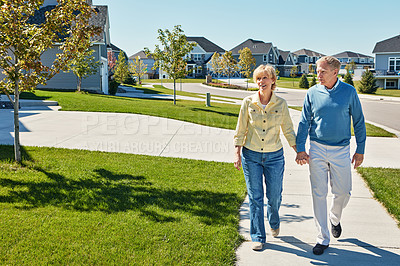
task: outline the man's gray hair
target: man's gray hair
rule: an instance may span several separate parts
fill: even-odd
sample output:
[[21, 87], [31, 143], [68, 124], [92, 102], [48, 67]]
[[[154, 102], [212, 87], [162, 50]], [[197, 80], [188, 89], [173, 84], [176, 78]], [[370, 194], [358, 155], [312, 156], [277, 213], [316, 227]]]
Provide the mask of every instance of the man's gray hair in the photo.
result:
[[323, 62], [325, 62], [333, 69], [340, 69], [341, 65], [340, 61], [336, 58], [332, 56], [324, 56], [317, 60], [316, 64]]

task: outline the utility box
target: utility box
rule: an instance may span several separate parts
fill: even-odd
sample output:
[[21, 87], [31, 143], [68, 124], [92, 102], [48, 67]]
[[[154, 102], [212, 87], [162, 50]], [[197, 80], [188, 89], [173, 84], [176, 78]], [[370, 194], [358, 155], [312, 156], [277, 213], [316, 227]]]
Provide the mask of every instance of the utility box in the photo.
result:
[[211, 102], [211, 94], [210, 93], [206, 93], [206, 106], [209, 107], [212, 105], [210, 104]]
[[212, 81], [212, 76], [210, 75], [206, 75], [206, 83], [211, 83]]

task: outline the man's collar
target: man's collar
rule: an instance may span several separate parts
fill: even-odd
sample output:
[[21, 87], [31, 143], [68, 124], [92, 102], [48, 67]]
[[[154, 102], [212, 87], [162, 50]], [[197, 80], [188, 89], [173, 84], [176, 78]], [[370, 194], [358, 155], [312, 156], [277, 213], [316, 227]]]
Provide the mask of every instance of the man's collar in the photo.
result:
[[340, 82], [340, 81], [338, 77], [337, 80], [334, 86], [330, 89], [329, 89], [325, 86], [324, 86], [326, 90], [331, 91], [335, 90], [338, 86]]

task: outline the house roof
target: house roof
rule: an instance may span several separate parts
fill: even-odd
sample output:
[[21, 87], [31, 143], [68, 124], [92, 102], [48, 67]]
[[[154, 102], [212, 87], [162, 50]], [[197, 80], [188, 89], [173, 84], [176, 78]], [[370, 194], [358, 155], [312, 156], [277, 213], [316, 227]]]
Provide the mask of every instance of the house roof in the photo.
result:
[[143, 50], [140, 51], [130, 56], [129, 59], [133, 60], [134, 59], [138, 56], [142, 59], [153, 59], [153, 58], [150, 54], [149, 56], [147, 55], [146, 54]]
[[286, 61], [290, 53], [290, 51], [283, 51], [278, 49], [279, 52], [283, 60]]
[[[91, 17], [89, 21], [90, 25], [101, 27], [103, 31], [107, 29], [105, 29], [108, 17], [108, 7], [106, 6], [99, 6], [95, 5], [97, 6], [92, 6], [93, 10], [97, 13]], [[50, 5], [43, 7], [38, 10], [36, 10], [34, 16], [33, 16], [29, 18], [29, 23], [39, 25], [45, 23], [46, 19], [45, 14], [46, 12], [50, 11], [56, 7], [55, 5]], [[104, 34], [100, 34], [91, 38], [92, 43], [93, 42], [105, 42], [105, 36]]]
[[126, 60], [128, 60], [128, 57], [124, 50], [121, 49], [115, 45], [111, 43], [108, 46], [107, 44], [107, 49], [111, 49], [114, 53], [117, 58], [118, 58], [120, 51], [122, 51], [123, 55], [124, 55]]
[[360, 57], [365, 58], [373, 58], [372, 56], [364, 55], [359, 53], [348, 51], [344, 51], [344, 52], [333, 55], [331, 56], [338, 58], [362, 58]]
[[306, 49], [301, 49], [292, 53], [298, 56], [301, 55], [306, 55], [310, 57], [322, 57], [326, 55], [310, 50]]
[[374, 48], [373, 53], [392, 52], [400, 52], [400, 35], [393, 37], [379, 42], [377, 43], [376, 44]]
[[239, 54], [239, 50], [243, 49], [244, 47], [248, 47], [251, 51], [253, 55], [256, 54], [263, 54], [268, 53], [272, 46], [272, 43], [266, 43], [262, 41], [250, 39], [248, 39], [230, 50], [231, 52], [232, 50], [232, 54]]
[[[104, 33], [104, 31], [108, 30], [106, 29], [105, 28], [107, 24], [108, 16], [108, 8], [107, 6], [103, 6], [95, 5], [96, 6], [92, 6], [92, 7], [96, 13], [96, 14], [91, 17], [89, 21], [90, 25], [96, 26], [102, 28]], [[96, 36], [92, 37], [92, 41], [94, 42], [98, 41], [103, 42], [105, 42], [105, 38], [104, 34], [101, 34]]]
[[217, 52], [222, 53], [226, 52], [225, 51], [224, 49], [214, 43], [210, 41], [204, 37], [186, 37], [188, 42], [195, 42], [205, 51], [211, 53]]

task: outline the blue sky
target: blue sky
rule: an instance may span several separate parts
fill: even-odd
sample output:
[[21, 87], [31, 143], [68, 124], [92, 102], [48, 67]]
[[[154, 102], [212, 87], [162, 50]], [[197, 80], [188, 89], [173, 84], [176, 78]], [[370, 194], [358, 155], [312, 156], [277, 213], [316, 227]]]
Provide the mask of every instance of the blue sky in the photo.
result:
[[168, 29], [172, 30], [175, 25], [181, 25], [184, 32], [187, 36], [203, 36], [228, 51], [249, 38], [266, 42], [271, 42], [281, 50], [294, 51], [305, 48], [329, 55], [345, 51], [351, 51], [371, 55], [376, 42], [384, 40], [400, 34], [400, 0], [383, 0], [379, 1], [363, 0], [277, 0], [273, 1], [267, 0], [203, 0], [199, 1], [181, 0], [93, 0], [94, 5], [108, 5], [110, 20], [111, 41], [126, 52], [130, 56], [147, 46], [151, 51], [158, 42], [157, 37], [157, 29]]

